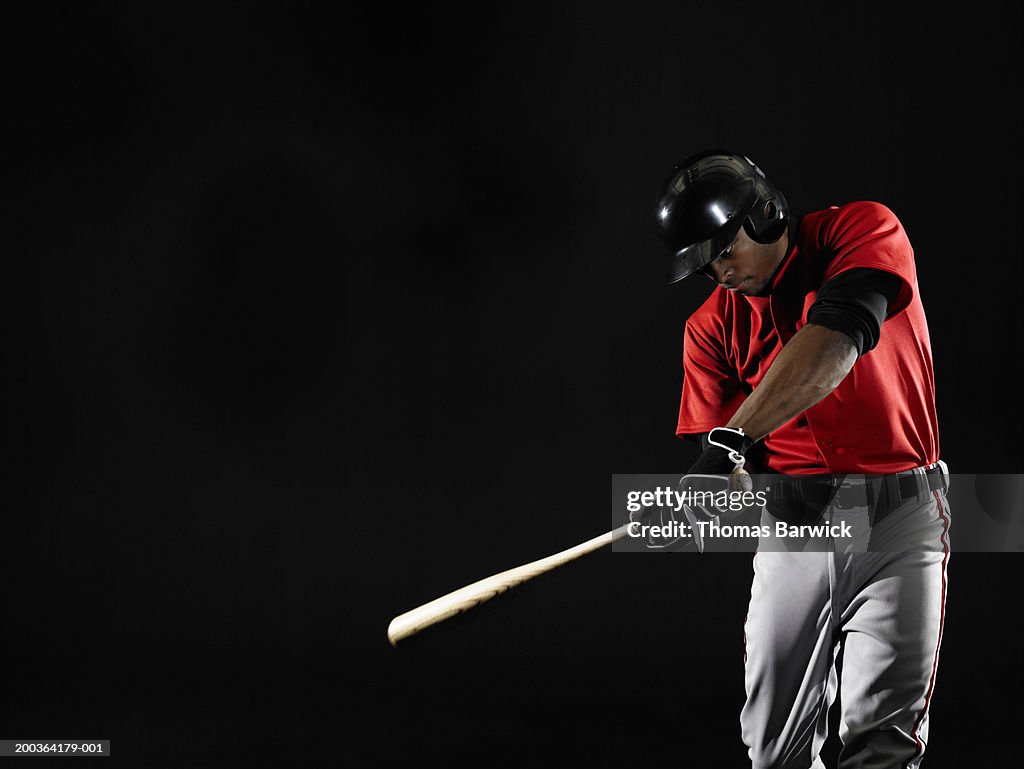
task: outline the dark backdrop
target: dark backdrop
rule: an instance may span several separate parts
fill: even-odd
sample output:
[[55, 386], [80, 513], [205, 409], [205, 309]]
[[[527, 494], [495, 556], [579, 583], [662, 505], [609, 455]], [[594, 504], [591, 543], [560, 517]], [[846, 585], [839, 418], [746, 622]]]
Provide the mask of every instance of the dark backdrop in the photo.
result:
[[[391, 616], [470, 581], [572, 545], [607, 529], [610, 473], [681, 471], [694, 454], [675, 437], [682, 324], [710, 288], [704, 281], [665, 287], [664, 253], [652, 230], [653, 191], [673, 162], [708, 145], [735, 147], [755, 158], [803, 211], [862, 198], [884, 201], [902, 219], [913, 241], [934, 350], [944, 457], [956, 472], [1019, 471], [1022, 456], [1010, 368], [1019, 337], [1020, 120], [1009, 68], [1018, 51], [1019, 5], [974, 3], [953, 15], [848, 3], [802, 9], [775, 3], [577, 5], [525, 12], [514, 8], [282, 4], [271, 10], [232, 4], [44, 8], [6, 23], [4, 93], [10, 202], [4, 234], [8, 467], [2, 533], [5, 566], [1, 738], [107, 738], [126, 766], [188, 766], [366, 760], [575, 761], [596, 764], [743, 766], [737, 719], [742, 699], [742, 629], [751, 572], [749, 555], [642, 557], [600, 552], [391, 650], [384, 637]], [[1005, 760], [1020, 713], [1016, 558], [962, 553], [951, 560], [948, 617], [934, 702], [930, 768]]]

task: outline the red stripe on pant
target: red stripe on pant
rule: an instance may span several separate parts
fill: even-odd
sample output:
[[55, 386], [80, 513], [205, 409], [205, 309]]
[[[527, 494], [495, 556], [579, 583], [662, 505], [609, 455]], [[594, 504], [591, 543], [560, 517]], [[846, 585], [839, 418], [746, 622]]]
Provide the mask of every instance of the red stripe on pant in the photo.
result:
[[933, 494], [935, 498], [940, 516], [943, 521], [943, 531], [939, 538], [944, 548], [944, 553], [942, 565], [942, 587], [939, 632], [933, 661], [932, 670], [923, 708], [911, 732], [911, 737], [917, 742], [917, 750], [914, 756], [904, 764], [904, 769], [908, 769], [911, 763], [922, 757], [924, 746], [918, 735], [921, 724], [929, 709], [930, 699], [933, 692], [939, 654], [944, 626], [944, 620], [947, 584], [946, 571], [950, 550], [946, 537], [949, 530], [950, 522], [944, 510], [941, 498], [938, 491], [934, 491]]

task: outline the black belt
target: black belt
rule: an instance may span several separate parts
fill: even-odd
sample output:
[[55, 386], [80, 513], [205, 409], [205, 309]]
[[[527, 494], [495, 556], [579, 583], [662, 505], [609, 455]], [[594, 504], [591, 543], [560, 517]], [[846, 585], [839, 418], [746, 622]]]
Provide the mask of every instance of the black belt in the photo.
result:
[[767, 511], [776, 517], [791, 523], [807, 523], [822, 516], [830, 504], [834, 510], [868, 509], [870, 520], [876, 522], [910, 500], [924, 501], [935, 491], [948, 489], [948, 473], [943, 462], [928, 467], [887, 475], [786, 476], [771, 479], [766, 493]]

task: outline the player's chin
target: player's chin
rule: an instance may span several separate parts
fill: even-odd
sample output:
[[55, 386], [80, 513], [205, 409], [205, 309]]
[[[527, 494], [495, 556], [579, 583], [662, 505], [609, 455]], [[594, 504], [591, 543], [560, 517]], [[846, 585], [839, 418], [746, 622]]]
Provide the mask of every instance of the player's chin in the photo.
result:
[[753, 295], [759, 292], [761, 288], [761, 286], [745, 280], [742, 284], [733, 289], [733, 293], [745, 296]]
[[767, 287], [768, 281], [767, 279], [756, 279], [751, 277], [747, 283], [739, 287], [742, 293], [749, 296], [759, 295]]

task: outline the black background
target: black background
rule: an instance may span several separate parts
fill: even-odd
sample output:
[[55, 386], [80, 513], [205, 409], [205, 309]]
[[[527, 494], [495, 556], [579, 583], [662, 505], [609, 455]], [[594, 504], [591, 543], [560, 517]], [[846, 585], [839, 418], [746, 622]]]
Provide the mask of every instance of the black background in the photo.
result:
[[[10, 201], [4, 234], [8, 471], [5, 486], [2, 738], [108, 738], [125, 766], [215, 766], [383, 760], [475, 762], [570, 760], [594, 764], [741, 766], [742, 631], [751, 571], [749, 555], [650, 557], [596, 553], [391, 650], [384, 633], [392, 616], [470, 581], [575, 544], [607, 529], [610, 474], [684, 470], [694, 452], [675, 438], [682, 324], [710, 289], [704, 280], [665, 287], [665, 255], [650, 221], [654, 190], [674, 161], [705, 146], [735, 147], [755, 158], [801, 212], [858, 199], [882, 200], [902, 219], [914, 244], [936, 366], [943, 455], [955, 472], [1019, 471], [1022, 454], [1010, 367], [1020, 336], [1020, 120], [1010, 67], [1018, 55], [1019, 5], [978, 3], [951, 15], [878, 5], [682, 4], [600, 6], [580, 3], [547, 8], [332, 5], [42, 8], [5, 24], [4, 98]], [[1021, 619], [1014, 557], [954, 553], [928, 763], [932, 769], [1007, 759], [1019, 718]]]

